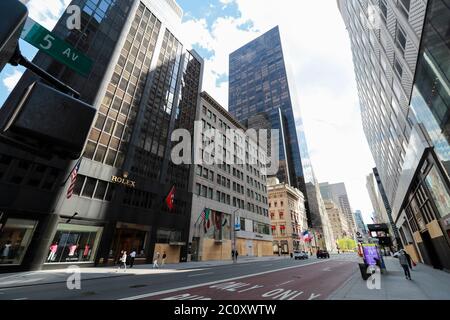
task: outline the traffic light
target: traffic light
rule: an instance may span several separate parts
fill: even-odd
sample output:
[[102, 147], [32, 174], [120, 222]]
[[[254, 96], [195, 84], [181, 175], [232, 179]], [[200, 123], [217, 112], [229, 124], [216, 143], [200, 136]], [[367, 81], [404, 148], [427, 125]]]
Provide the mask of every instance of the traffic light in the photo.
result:
[[20, 101], [2, 129], [3, 133], [43, 152], [60, 156], [64, 158], [76, 159], [80, 157], [89, 130], [96, 113], [96, 109], [82, 101], [40, 82], [35, 82], [26, 89], [22, 96]]
[[1, 0], [0, 3], [0, 73], [9, 61], [15, 52], [18, 44], [18, 40], [20, 36], [28, 14], [26, 6], [17, 0]]

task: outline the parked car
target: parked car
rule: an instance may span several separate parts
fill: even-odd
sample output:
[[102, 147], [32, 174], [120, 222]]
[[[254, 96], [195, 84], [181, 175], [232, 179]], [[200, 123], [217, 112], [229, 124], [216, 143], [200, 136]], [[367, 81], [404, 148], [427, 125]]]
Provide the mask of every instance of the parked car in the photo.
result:
[[293, 255], [295, 260], [300, 259], [307, 259], [309, 258], [307, 253], [303, 251], [295, 250]]
[[330, 256], [327, 250], [318, 250], [317, 253], [317, 258], [330, 258]]

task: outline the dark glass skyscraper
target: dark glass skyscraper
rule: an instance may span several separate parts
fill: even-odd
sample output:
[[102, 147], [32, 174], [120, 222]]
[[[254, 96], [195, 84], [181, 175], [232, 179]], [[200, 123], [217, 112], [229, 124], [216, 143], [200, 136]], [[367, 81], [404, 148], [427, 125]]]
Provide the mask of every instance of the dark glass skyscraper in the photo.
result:
[[[284, 58], [279, 30], [277, 26], [234, 52], [229, 56], [229, 111], [240, 121], [250, 127], [257, 129], [280, 129], [279, 144], [279, 154], [280, 166], [277, 176], [280, 180], [298, 188], [306, 195], [302, 163], [293, 111], [293, 105]], [[264, 118], [269, 121], [259, 121]], [[266, 128], [268, 123], [271, 128]]]
[[[40, 52], [33, 62], [81, 93], [81, 99], [98, 110], [87, 139], [72, 196], [68, 199], [66, 193], [71, 180], [67, 178], [75, 163], [55, 158], [48, 160], [0, 143], [0, 248], [8, 245], [8, 256], [0, 261], [0, 272], [45, 268], [68, 263], [86, 265], [115, 263], [122, 250], [129, 252], [135, 249], [137, 262], [151, 262], [155, 252], [167, 252], [169, 262], [187, 261], [187, 254], [192, 196], [190, 179], [192, 170], [189, 164], [175, 166], [171, 160], [172, 142], [170, 138], [173, 131], [180, 128], [193, 132], [203, 68], [203, 60], [193, 51], [187, 49], [177, 38], [183, 12], [174, 0], [74, 0], [71, 4], [78, 5], [82, 10], [81, 30], [67, 30], [67, 12], [61, 18], [52, 32], [93, 60], [93, 68], [85, 78]], [[27, 71], [1, 109], [0, 117], [15, 106], [24, 91], [36, 77]], [[174, 207], [170, 210], [164, 199], [175, 186]]]

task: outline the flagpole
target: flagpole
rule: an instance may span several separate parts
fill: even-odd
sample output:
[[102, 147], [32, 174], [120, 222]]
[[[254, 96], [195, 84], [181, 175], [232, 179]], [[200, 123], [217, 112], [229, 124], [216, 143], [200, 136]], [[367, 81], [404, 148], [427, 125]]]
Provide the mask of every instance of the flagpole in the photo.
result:
[[65, 185], [72, 174], [73, 170], [77, 167], [80, 162], [81, 162], [82, 156], [77, 160], [77, 161], [74, 167], [71, 169], [69, 174], [65, 180], [60, 186], [63, 187]]

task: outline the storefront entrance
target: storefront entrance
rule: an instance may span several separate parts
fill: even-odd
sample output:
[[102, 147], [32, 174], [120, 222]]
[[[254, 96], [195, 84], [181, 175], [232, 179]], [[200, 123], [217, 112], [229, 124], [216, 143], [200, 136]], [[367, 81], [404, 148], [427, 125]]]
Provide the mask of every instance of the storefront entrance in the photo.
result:
[[121, 251], [125, 251], [129, 254], [132, 250], [137, 252], [136, 258], [145, 258], [147, 255], [147, 241], [149, 234], [150, 230], [150, 226], [144, 226], [129, 224], [118, 223], [114, 237], [112, 246], [109, 253], [109, 258], [114, 262], [118, 261]]
[[440, 261], [439, 257], [432, 242], [432, 240], [428, 231], [424, 231], [426, 232], [421, 233], [421, 236], [431, 264], [434, 268], [438, 269], [442, 269], [442, 265]]

